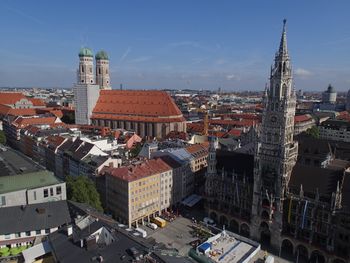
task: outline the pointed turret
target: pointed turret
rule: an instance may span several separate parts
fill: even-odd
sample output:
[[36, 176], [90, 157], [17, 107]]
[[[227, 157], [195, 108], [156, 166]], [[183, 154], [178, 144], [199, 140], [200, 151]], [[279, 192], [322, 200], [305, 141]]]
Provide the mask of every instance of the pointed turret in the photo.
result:
[[288, 20], [284, 19], [283, 22], [283, 27], [281, 39], [280, 44], [279, 51], [279, 55], [288, 55], [287, 43], [286, 26], [286, 21]]

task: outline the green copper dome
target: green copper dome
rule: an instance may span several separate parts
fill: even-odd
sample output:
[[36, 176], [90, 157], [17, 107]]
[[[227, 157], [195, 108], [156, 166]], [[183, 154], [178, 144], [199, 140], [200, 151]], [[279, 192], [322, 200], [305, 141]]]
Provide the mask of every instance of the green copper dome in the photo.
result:
[[79, 57], [93, 57], [93, 55], [92, 50], [86, 47], [82, 47], [84, 48], [81, 48], [79, 53]]
[[97, 52], [95, 56], [96, 59], [100, 59], [107, 60], [109, 59], [108, 55], [105, 51], [101, 50], [102, 51]]

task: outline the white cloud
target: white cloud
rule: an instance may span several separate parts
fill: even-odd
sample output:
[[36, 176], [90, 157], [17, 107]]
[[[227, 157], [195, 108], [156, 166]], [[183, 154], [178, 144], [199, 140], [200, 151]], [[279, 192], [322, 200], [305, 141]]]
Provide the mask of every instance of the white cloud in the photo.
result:
[[238, 76], [234, 74], [228, 74], [230, 75], [226, 75], [226, 79], [229, 80], [240, 80], [239, 76]]
[[295, 73], [296, 76], [303, 77], [307, 77], [312, 75], [313, 74], [309, 71], [305, 69], [301, 68], [297, 68], [294, 73]]

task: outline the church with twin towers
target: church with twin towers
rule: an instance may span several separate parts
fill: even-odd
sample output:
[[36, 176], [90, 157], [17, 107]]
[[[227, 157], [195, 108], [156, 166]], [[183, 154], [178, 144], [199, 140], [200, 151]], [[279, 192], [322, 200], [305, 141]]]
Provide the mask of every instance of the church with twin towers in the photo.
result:
[[95, 58], [95, 70], [93, 64], [94, 60], [94, 56], [92, 50], [88, 48], [82, 47], [79, 53], [79, 68], [77, 74], [77, 84], [87, 84], [94, 85], [92, 84], [98, 85], [100, 89], [106, 89], [110, 90], [111, 88], [110, 84], [109, 67], [109, 58], [107, 53], [102, 50], [96, 53]]
[[180, 132], [186, 132], [186, 122], [180, 110], [170, 96], [165, 91], [155, 90], [144, 90], [142, 87], [138, 90], [113, 90], [111, 86], [109, 66], [109, 55], [104, 51], [99, 51], [94, 55], [91, 49], [84, 47], [79, 50], [79, 63], [77, 71], [77, 78], [73, 88], [75, 100], [75, 123], [79, 125], [92, 125], [110, 128], [112, 130], [121, 129], [133, 131], [142, 137], [153, 138], [165, 138], [171, 131]]

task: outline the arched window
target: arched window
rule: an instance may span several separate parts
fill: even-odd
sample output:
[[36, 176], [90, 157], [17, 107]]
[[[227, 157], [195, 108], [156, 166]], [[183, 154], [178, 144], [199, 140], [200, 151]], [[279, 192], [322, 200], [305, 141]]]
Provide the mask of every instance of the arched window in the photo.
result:
[[279, 96], [280, 92], [280, 86], [278, 83], [275, 87], [275, 94], [273, 95], [278, 96]]
[[287, 85], [285, 84], [283, 84], [282, 89], [282, 94], [280, 95], [284, 96], [287, 96]]
[[98, 73], [100, 76], [101, 72], [101, 68], [98, 68]]

